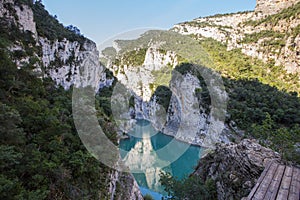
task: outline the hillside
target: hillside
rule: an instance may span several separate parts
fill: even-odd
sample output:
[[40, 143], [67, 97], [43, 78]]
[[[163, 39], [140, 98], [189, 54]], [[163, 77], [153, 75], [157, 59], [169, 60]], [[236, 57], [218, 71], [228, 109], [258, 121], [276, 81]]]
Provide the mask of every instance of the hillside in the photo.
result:
[[300, 3], [298, 0], [288, 1], [270, 1], [258, 0], [255, 11], [221, 15], [217, 15], [209, 17], [198, 18], [191, 21], [178, 24], [172, 30], [185, 35], [190, 35], [200, 40], [204, 38], [211, 38], [225, 44], [228, 50], [239, 49], [246, 55], [259, 59], [276, 66], [283, 66], [286, 72], [298, 74], [300, 73], [300, 27]]
[[[100, 66], [98, 53], [95, 43], [81, 35], [78, 29], [72, 26], [65, 27], [46, 11], [40, 1], [22, 0], [0, 0], [0, 7], [0, 122], [1, 143], [0, 148], [1, 156], [0, 199], [130, 199], [142, 199], [139, 189], [131, 174], [119, 172], [106, 166], [92, 156], [83, 145], [78, 135], [73, 121], [72, 104], [72, 91], [74, 87], [82, 87], [91, 86], [95, 91], [100, 88], [112, 86], [114, 78], [108, 79], [104, 67]], [[104, 111], [99, 109], [99, 99], [96, 103], [98, 108], [97, 115], [106, 135], [117, 145], [117, 140], [115, 127]], [[86, 66], [86, 62], [93, 63]]]

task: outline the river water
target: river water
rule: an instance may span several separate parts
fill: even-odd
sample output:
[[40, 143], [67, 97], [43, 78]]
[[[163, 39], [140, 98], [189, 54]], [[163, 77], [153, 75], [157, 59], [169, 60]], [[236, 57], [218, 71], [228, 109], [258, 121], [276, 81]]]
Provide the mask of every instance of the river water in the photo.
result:
[[163, 196], [167, 195], [163, 188], [159, 182], [159, 176], [160, 172], [169, 172], [175, 177], [181, 179], [193, 172], [194, 168], [197, 164], [201, 156], [202, 151], [201, 147], [195, 146], [182, 142], [155, 130], [149, 121], [143, 120], [138, 120], [133, 129], [133, 130], [128, 133], [129, 137], [128, 139], [124, 139], [120, 141], [120, 153], [122, 158], [125, 163], [131, 170], [140, 188], [143, 195], [149, 194], [156, 200], [160, 200]]

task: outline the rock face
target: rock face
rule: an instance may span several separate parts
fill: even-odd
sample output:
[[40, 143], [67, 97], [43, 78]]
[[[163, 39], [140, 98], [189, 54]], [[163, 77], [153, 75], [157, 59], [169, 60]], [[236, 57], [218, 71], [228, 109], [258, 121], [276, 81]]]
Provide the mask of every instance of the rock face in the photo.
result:
[[143, 198], [138, 185], [137, 184], [135, 180], [131, 174], [119, 172], [117, 171], [113, 171], [110, 175], [109, 179], [111, 180], [109, 183], [109, 188], [110, 200], [132, 200], [130, 199], [139, 200], [143, 200]]
[[285, 1], [270, 0], [268, 1], [263, 0], [257, 1], [257, 5], [255, 11], [232, 14], [218, 15], [210, 17], [199, 18], [192, 21], [178, 24], [174, 26], [173, 31], [186, 35], [193, 35], [196, 39], [211, 38], [227, 45], [228, 51], [237, 48], [241, 49], [243, 53], [249, 56], [261, 59], [265, 62], [274, 62], [276, 66], [283, 65], [288, 72], [293, 73], [300, 73], [300, 45], [299, 40], [300, 36], [299, 31], [300, 20], [299, 16], [299, 12], [293, 12], [300, 9], [299, 0]]
[[205, 146], [204, 137], [201, 138], [200, 135], [205, 136], [208, 130], [208, 115], [204, 113], [202, 108], [200, 108], [195, 92], [196, 88], [201, 88], [199, 81], [196, 77], [190, 74], [182, 75], [173, 73], [172, 79], [170, 83], [170, 90], [174, 93], [171, 97], [168, 109], [165, 112], [165, 108], [158, 103], [157, 99], [159, 98], [154, 94], [149, 102], [146, 102], [142, 100], [143, 99], [139, 100], [135, 107], [136, 117], [149, 120], [156, 129], [166, 134], [174, 137], [185, 142], [198, 145]]
[[209, 179], [213, 179], [216, 183], [219, 200], [236, 199], [240, 199], [248, 195], [248, 194], [254, 186], [256, 182], [263, 170], [270, 161], [275, 160], [280, 161], [280, 155], [271, 150], [260, 145], [254, 140], [245, 139], [238, 144], [232, 144], [234, 143], [219, 145], [214, 152], [208, 154], [200, 160], [196, 170], [193, 175], [202, 177], [204, 180]]
[[148, 112], [149, 112], [148, 118], [157, 129], [166, 134], [174, 137], [179, 140], [192, 144], [210, 148], [214, 148], [215, 143], [222, 142], [230, 142], [222, 130], [225, 129], [224, 123], [213, 117], [210, 114], [206, 113], [204, 108], [199, 104], [199, 100], [196, 96], [196, 90], [200, 90], [202, 88], [197, 77], [189, 73], [182, 75], [178, 72], [174, 72], [170, 84], [170, 89], [173, 93], [171, 97], [169, 107], [165, 115], [158, 111], [164, 109], [156, 105], [150, 104]]
[[36, 25], [34, 21], [33, 14], [32, 10], [26, 5], [22, 5], [19, 7], [15, 7], [17, 16], [18, 16], [18, 22], [20, 25], [20, 29], [24, 31], [29, 31], [33, 33], [35, 38], [36, 36], [37, 38], [37, 34]]
[[[41, 49], [41, 56], [38, 52], [34, 52], [36, 57], [39, 61], [35, 70], [41, 73], [41, 76], [49, 77], [56, 81], [57, 84], [62, 85], [65, 89], [69, 89], [71, 85], [75, 85], [77, 87], [84, 87], [88, 85], [94, 87], [96, 92], [101, 87], [112, 85], [113, 79], [108, 80], [106, 77], [105, 68], [99, 64], [99, 53], [94, 42], [87, 39], [82, 43], [78, 41], [70, 41], [67, 37], [61, 41], [56, 40], [52, 41], [47, 38], [39, 36], [34, 19], [34, 15], [32, 9], [27, 5], [15, 2], [11, 0], [1, 0], [0, 7], [0, 17], [2, 17], [9, 23], [18, 27], [21, 32], [31, 33], [36, 42], [36, 48]], [[16, 41], [10, 49], [12, 50], [25, 51], [24, 46], [21, 41]], [[20, 66], [29, 63], [32, 56], [30, 57], [14, 61]]]
[[[71, 84], [77, 87], [84, 87], [89, 85], [94, 87], [97, 92], [100, 87], [106, 86], [110, 86], [114, 79], [107, 80], [106, 77], [105, 68], [99, 64], [99, 54], [96, 47], [95, 43], [88, 40], [82, 45], [76, 41], [72, 42], [66, 39], [62, 41], [50, 41], [46, 38], [41, 38], [40, 36], [39, 41], [43, 51], [42, 58], [43, 64], [46, 68], [46, 76], [50, 76], [57, 84], [61, 85], [66, 89], [70, 88]], [[99, 85], [102, 83], [102, 86]]]
[[170, 51], [164, 52], [160, 52], [157, 45], [153, 44], [146, 51], [145, 55], [143, 55], [144, 61], [141, 66], [134, 66], [131, 64], [125, 64], [121, 66], [120, 65], [112, 64], [107, 66], [110, 70], [114, 72], [114, 76], [118, 79], [119, 82], [123, 84], [137, 95], [141, 97], [145, 101], [149, 101], [153, 93], [152, 83], [156, 80], [152, 72], [154, 71], [158, 71], [165, 67], [169, 65], [173, 68], [178, 64], [176, 54]]
[[77, 41], [72, 42], [65, 38], [63, 41], [51, 41], [46, 38], [39, 37], [39, 43], [42, 49], [42, 62], [46, 72], [44, 76], [48, 76], [52, 78], [58, 85], [62, 85], [65, 89], [69, 89], [73, 85], [77, 87], [81, 87], [92, 86], [97, 91], [102, 87], [107, 86], [111, 86], [113, 82], [113, 79], [106, 79], [105, 67], [101, 66], [99, 62], [99, 53], [94, 42], [87, 40], [82, 44]]
[[21, 4], [15, 4], [13, 0], [1, 0], [0, 3], [0, 17], [4, 17], [11, 23], [17, 24], [20, 31], [28, 31], [32, 32], [35, 36], [37, 36], [36, 25], [34, 21], [32, 9], [27, 5]]
[[257, 2], [255, 10], [257, 12], [262, 12], [267, 15], [271, 15], [277, 13], [281, 10], [287, 8], [296, 4], [299, 0], [257, 0]]

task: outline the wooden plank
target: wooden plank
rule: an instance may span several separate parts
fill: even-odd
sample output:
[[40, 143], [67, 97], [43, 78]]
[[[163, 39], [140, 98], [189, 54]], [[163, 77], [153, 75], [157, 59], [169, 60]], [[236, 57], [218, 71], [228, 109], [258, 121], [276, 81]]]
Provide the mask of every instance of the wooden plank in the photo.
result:
[[293, 169], [292, 179], [290, 188], [289, 192], [289, 196], [288, 199], [291, 200], [299, 200], [300, 198], [300, 169], [295, 167]]
[[253, 200], [262, 200], [264, 197], [271, 183], [275, 173], [279, 165], [278, 164], [278, 163], [273, 162], [266, 175], [262, 181], [259, 187], [254, 195]]
[[270, 185], [264, 198], [262, 199], [267, 200], [273, 200], [275, 199], [280, 186], [281, 181], [285, 170], [285, 165], [279, 165], [276, 171], [272, 181]]
[[247, 198], [245, 199], [250, 200], [252, 199], [254, 195], [261, 183], [268, 171], [273, 162], [274, 161], [270, 161], [266, 166], [264, 170], [257, 181], [256, 185], [254, 187], [251, 191]]
[[293, 168], [289, 166], [288, 165], [285, 169], [284, 175], [282, 179], [280, 187], [277, 195], [276, 200], [288, 200], [289, 190], [292, 178]]

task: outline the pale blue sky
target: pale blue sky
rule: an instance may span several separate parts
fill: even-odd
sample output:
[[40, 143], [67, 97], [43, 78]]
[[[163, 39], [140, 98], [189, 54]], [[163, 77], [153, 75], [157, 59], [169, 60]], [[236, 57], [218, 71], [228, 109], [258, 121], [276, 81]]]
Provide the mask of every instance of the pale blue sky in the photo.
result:
[[248, 10], [254, 10], [256, 0], [85, 0], [43, 0], [43, 3], [48, 11], [53, 15], [57, 15], [59, 20], [65, 25], [69, 25], [72, 24], [78, 27], [84, 35], [93, 40], [98, 44], [113, 36], [117, 35], [118, 33], [128, 31], [133, 29], [149, 27], [164, 29], [172, 28], [173, 25], [180, 22], [191, 20], [200, 16], [206, 16], [221, 13], [229, 13]]

